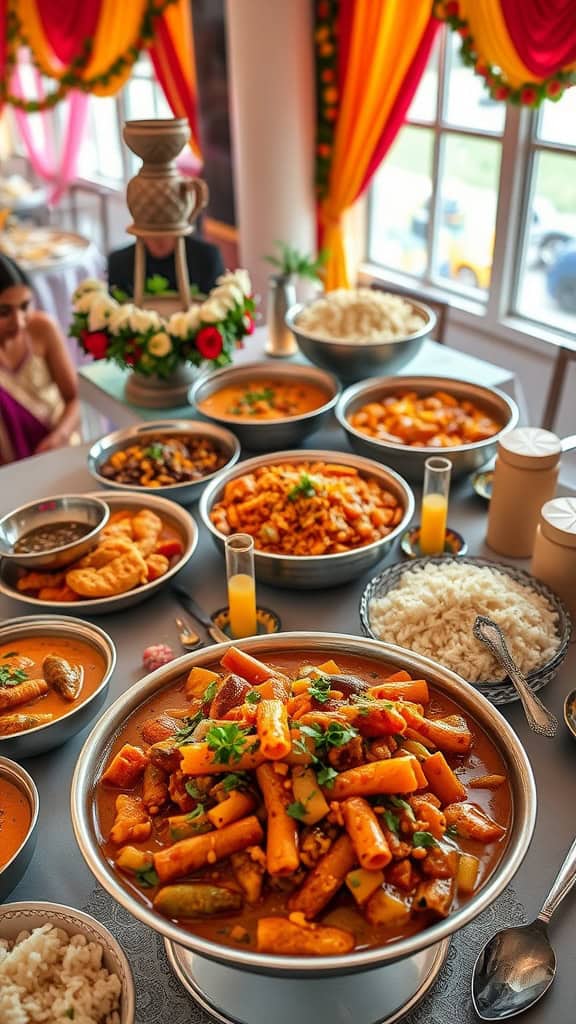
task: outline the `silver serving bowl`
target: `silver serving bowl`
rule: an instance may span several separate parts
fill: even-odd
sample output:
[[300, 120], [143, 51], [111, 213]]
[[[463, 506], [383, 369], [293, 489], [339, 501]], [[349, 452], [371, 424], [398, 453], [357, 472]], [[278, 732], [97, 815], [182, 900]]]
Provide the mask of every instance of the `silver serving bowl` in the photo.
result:
[[133, 1024], [135, 1017], [135, 987], [129, 962], [121, 946], [108, 929], [92, 916], [84, 912], [65, 905], [40, 901], [25, 901], [3, 905], [0, 916], [0, 938], [14, 941], [21, 931], [29, 931], [47, 924], [63, 930], [70, 936], [82, 934], [90, 941], [99, 943], [103, 948], [103, 965], [108, 971], [117, 975], [121, 983], [120, 1008], [120, 1024]]
[[[496, 388], [476, 384], [472, 382], [442, 377], [420, 376], [399, 376], [362, 381], [348, 388], [342, 395], [335, 410], [337, 419], [345, 431], [353, 449], [360, 454], [392, 466], [409, 479], [422, 481], [426, 459], [435, 455], [446, 456], [452, 462], [452, 476], [456, 477], [471, 473], [486, 463], [495, 455], [499, 439], [518, 424], [519, 410], [514, 400]], [[461, 400], [469, 400], [502, 423], [501, 429], [491, 437], [485, 440], [449, 448], [415, 447], [369, 437], [350, 425], [349, 417], [366, 404], [408, 391], [415, 391], [425, 396], [441, 389]]]
[[[480, 558], [445, 555], [417, 558], [409, 564], [401, 563], [390, 566], [370, 581], [365, 588], [361, 597], [359, 611], [363, 632], [375, 640], [387, 640], [385, 636], [380, 637], [372, 624], [371, 603], [398, 587], [405, 573], [419, 570], [427, 565], [445, 565], [453, 563], [495, 570], [544, 598], [557, 616], [556, 631], [558, 645], [555, 653], [546, 663], [526, 674], [528, 685], [533, 692], [539, 691], [554, 679], [567, 656], [572, 632], [572, 622], [567, 609], [559, 598], [543, 583], [523, 570], [511, 565]], [[498, 706], [519, 700], [517, 689], [507, 677], [500, 680], [487, 680], [469, 684], [478, 688], [487, 699]], [[470, 641], [472, 646], [479, 644], [471, 634]]]
[[[79, 702], [62, 716], [43, 725], [6, 736], [0, 736], [0, 754], [17, 759], [36, 756], [63, 744], [83, 729], [97, 714], [105, 702], [109, 684], [116, 662], [116, 648], [110, 636], [96, 625], [74, 617], [44, 614], [24, 616], [7, 620], [0, 627], [0, 644], [9, 643], [17, 644], [21, 638], [37, 636], [49, 636], [80, 640], [92, 646], [104, 659], [105, 667], [103, 678], [95, 690], [86, 700]], [[14, 708], [15, 713], [25, 709]]]
[[302, 353], [313, 363], [333, 373], [347, 385], [367, 377], [396, 372], [404, 367], [419, 351], [424, 340], [433, 333], [437, 318], [433, 310], [422, 303], [406, 299], [416, 313], [420, 313], [427, 321], [419, 331], [404, 338], [389, 340], [347, 339], [325, 338], [307, 334], [298, 325], [298, 319], [303, 310], [318, 300], [313, 299], [306, 303], [295, 305], [288, 310], [285, 321], [295, 337]]
[[0, 903], [4, 900], [16, 886], [24, 874], [33, 855], [37, 839], [37, 826], [39, 811], [39, 796], [35, 783], [31, 777], [20, 765], [0, 755], [0, 776], [19, 789], [27, 800], [31, 814], [31, 821], [26, 835], [20, 846], [5, 865], [0, 868]]
[[221, 474], [211, 483], [202, 496], [199, 507], [200, 516], [223, 555], [225, 550], [225, 537], [212, 523], [210, 516], [213, 506], [220, 500], [229, 481], [261, 467], [282, 463], [329, 462], [357, 469], [361, 476], [373, 478], [385, 489], [391, 492], [403, 506], [404, 513], [400, 523], [385, 536], [369, 544], [346, 552], [316, 556], [296, 556], [254, 551], [255, 577], [264, 583], [290, 589], [316, 589], [336, 586], [356, 578], [379, 562], [394, 539], [401, 534], [410, 521], [414, 511], [414, 497], [408, 484], [395, 472], [370, 460], [346, 453], [321, 450], [290, 450], [259, 456], [243, 462], [227, 472]]
[[[105, 502], [92, 495], [69, 495], [49, 497], [20, 506], [0, 519], [0, 558], [31, 570], [55, 570], [68, 565], [81, 557], [95, 546], [102, 531], [108, 520], [110, 512]], [[83, 537], [60, 546], [41, 552], [19, 553], [14, 550], [14, 545], [26, 533], [36, 528], [70, 521], [86, 524], [91, 528]]]
[[365, 949], [345, 955], [330, 957], [295, 957], [261, 954], [247, 950], [226, 948], [192, 933], [160, 915], [135, 896], [130, 888], [122, 883], [102, 852], [93, 803], [95, 789], [111, 744], [126, 721], [142, 704], [164, 687], [182, 677], [194, 666], [207, 666], [216, 664], [231, 644], [219, 644], [184, 657], [159, 669], [132, 686], [118, 698], [94, 727], [79, 756], [71, 785], [71, 813], [75, 837], [88, 866], [102, 886], [137, 919], [173, 942], [209, 959], [247, 970], [276, 975], [314, 976], [356, 973], [406, 958], [442, 940], [467, 924], [490, 905], [509, 883], [520, 866], [530, 844], [536, 818], [536, 789], [529, 760], [519, 739], [503, 717], [484, 697], [458, 676], [432, 661], [394, 646], [351, 635], [305, 632], [256, 637], [242, 642], [242, 649], [261, 659], [273, 661], [278, 652], [291, 652], [313, 661], [320, 652], [337, 660], [339, 654], [367, 656], [388, 669], [405, 669], [416, 678], [424, 678], [455, 702], [489, 737], [503, 758], [512, 793], [512, 817], [502, 857], [479, 891], [462, 907], [445, 919], [414, 935], [374, 949]]
[[[236, 367], [227, 367], [200, 379], [192, 385], [189, 395], [189, 402], [195, 406], [200, 415], [217, 423], [227, 425], [238, 438], [243, 448], [254, 451], [275, 451], [298, 444], [321, 426], [336, 404], [340, 393], [340, 385], [332, 374], [314, 367], [287, 363], [277, 370], [269, 361], [254, 363]], [[296, 384], [300, 382], [313, 384], [327, 391], [327, 400], [315, 410], [296, 416], [287, 416], [270, 419], [253, 419], [208, 413], [201, 408], [201, 403], [223, 387], [244, 385], [253, 381], [266, 380], [281, 378], [283, 382]]]
[[[93, 444], [88, 453], [87, 462], [89, 471], [101, 486], [138, 494], [153, 494], [170, 499], [182, 505], [191, 505], [198, 499], [208, 482], [221, 472], [235, 464], [240, 456], [240, 444], [232, 432], [216, 425], [188, 420], [160, 420], [141, 423], [107, 435]], [[218, 446], [226, 457], [226, 461], [220, 469], [197, 480], [156, 487], [152, 489], [141, 486], [118, 483], [100, 473], [101, 467], [114, 453], [135, 444], [146, 444], [147, 438], [163, 435], [168, 436], [173, 435], [203, 437], [208, 438]]]
[[173, 502], [139, 488], [137, 493], [118, 490], [100, 493], [100, 497], [110, 509], [111, 513], [125, 509], [136, 512], [145, 509], [155, 512], [164, 520], [177, 529], [183, 539], [184, 551], [178, 562], [161, 577], [117, 596], [98, 598], [83, 598], [73, 602], [41, 600], [34, 596], [17, 591], [18, 567], [0, 561], [0, 592], [13, 599], [42, 610], [47, 608], [64, 612], [80, 612], [95, 615], [117, 612], [146, 600], [159, 590], [187, 564], [196, 549], [198, 541], [198, 529], [192, 516], [183, 508]]

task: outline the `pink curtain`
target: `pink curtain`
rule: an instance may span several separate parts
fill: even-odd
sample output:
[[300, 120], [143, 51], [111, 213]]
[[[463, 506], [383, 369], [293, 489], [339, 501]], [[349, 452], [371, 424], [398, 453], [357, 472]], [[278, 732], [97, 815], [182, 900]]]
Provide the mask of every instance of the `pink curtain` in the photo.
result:
[[[47, 202], [51, 205], [56, 205], [64, 192], [76, 176], [78, 155], [87, 120], [89, 95], [75, 89], [61, 105], [67, 105], [67, 125], [61, 154], [57, 158], [54, 149], [51, 117], [47, 111], [32, 114], [13, 108], [18, 129], [25, 147], [28, 158], [35, 174], [53, 186]], [[16, 66], [11, 85], [15, 94], [20, 97], [24, 96], [20, 67]], [[29, 120], [30, 117], [40, 118], [42, 126], [42, 141], [39, 145], [34, 138]], [[45, 97], [41, 76], [35, 72], [37, 94], [39, 98]]]

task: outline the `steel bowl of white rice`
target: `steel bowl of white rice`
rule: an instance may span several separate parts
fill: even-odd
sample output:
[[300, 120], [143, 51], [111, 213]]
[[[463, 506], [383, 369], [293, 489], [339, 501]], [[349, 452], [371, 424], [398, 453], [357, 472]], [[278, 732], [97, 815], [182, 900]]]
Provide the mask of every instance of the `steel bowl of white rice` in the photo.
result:
[[133, 1024], [135, 1017], [135, 990], [130, 966], [121, 946], [106, 928], [90, 915], [67, 906], [45, 902], [20, 902], [2, 905], [0, 916], [0, 1024], [55, 1024], [67, 1019], [77, 1024]]
[[494, 703], [501, 704], [519, 699], [516, 690], [489, 650], [473, 636], [472, 631], [477, 615], [492, 618], [502, 629], [511, 655], [533, 691], [541, 689], [554, 678], [566, 656], [572, 629], [571, 619], [565, 606], [546, 586], [527, 573], [512, 566], [481, 559], [442, 556], [417, 559], [408, 566], [397, 564], [383, 571], [366, 586], [360, 602], [360, 618], [366, 635], [427, 656], [461, 675]]
[[286, 323], [294, 335], [301, 351], [311, 362], [333, 373], [347, 385], [368, 377], [394, 374], [406, 365], [418, 352], [425, 338], [432, 334], [436, 324], [436, 315], [432, 309], [423, 303], [378, 289], [362, 287], [329, 291], [306, 303], [293, 306], [286, 315]]

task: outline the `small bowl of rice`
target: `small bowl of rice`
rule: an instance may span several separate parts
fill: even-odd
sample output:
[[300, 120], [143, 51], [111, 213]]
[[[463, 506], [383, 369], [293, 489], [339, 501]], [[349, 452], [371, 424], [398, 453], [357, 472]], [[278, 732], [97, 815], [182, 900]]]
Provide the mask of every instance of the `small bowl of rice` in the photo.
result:
[[462, 676], [495, 704], [503, 704], [519, 699], [515, 688], [487, 647], [475, 638], [472, 631], [477, 615], [484, 615], [496, 622], [502, 630], [512, 657], [535, 693], [554, 678], [566, 656], [572, 629], [569, 613], [561, 601], [542, 583], [527, 573], [512, 566], [482, 559], [443, 556], [417, 559], [409, 566], [395, 564], [370, 581], [361, 597], [360, 614], [364, 634], [429, 657]]
[[135, 1017], [135, 990], [130, 966], [121, 946], [107, 929], [90, 915], [67, 906], [45, 902], [21, 902], [3, 905], [0, 917], [0, 1023], [5, 1024], [53, 1024], [68, 1019], [78, 1024], [133, 1024]]
[[436, 324], [436, 316], [431, 308], [420, 302], [374, 288], [359, 287], [328, 292], [306, 303], [293, 306], [286, 315], [286, 323], [294, 335], [301, 351], [313, 363], [333, 373], [344, 383], [350, 384], [368, 377], [395, 374], [417, 354], [425, 338], [432, 333]]

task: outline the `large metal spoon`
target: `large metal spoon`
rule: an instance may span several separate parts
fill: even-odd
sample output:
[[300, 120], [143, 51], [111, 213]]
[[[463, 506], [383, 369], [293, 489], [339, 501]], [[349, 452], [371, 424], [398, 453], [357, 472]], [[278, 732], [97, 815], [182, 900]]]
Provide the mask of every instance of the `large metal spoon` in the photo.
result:
[[524, 675], [519, 670], [513, 660], [507, 647], [504, 636], [499, 626], [492, 620], [484, 616], [478, 616], [473, 627], [473, 633], [475, 637], [486, 645], [507, 673], [515, 688], [523, 706], [529, 726], [534, 732], [551, 738], [555, 736], [558, 730], [559, 724], [557, 719], [531, 690]]
[[548, 895], [536, 919], [527, 925], [505, 929], [495, 934], [484, 947], [476, 960], [472, 977], [472, 1001], [476, 1012], [483, 1021], [495, 1021], [507, 1019], [523, 1012], [535, 1004], [545, 993], [553, 982], [556, 972], [556, 957], [548, 939], [547, 926], [553, 914], [576, 882], [576, 839], [572, 844]]

